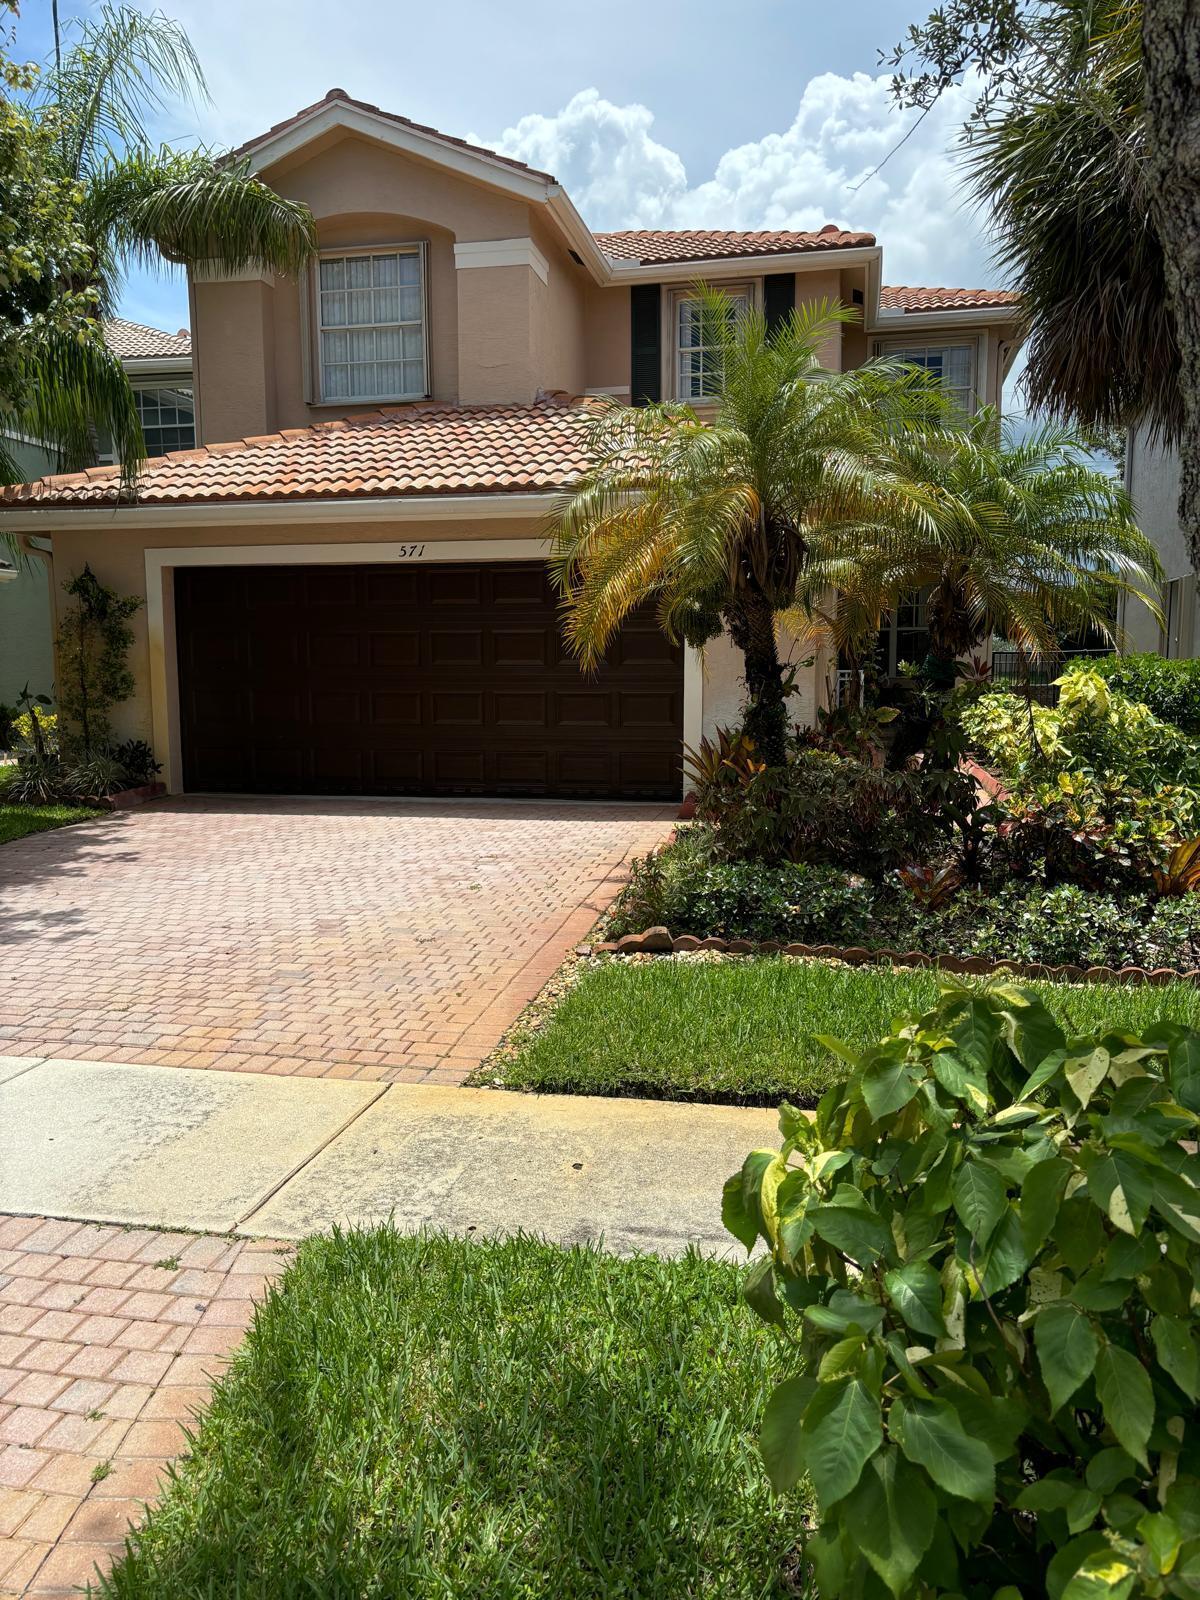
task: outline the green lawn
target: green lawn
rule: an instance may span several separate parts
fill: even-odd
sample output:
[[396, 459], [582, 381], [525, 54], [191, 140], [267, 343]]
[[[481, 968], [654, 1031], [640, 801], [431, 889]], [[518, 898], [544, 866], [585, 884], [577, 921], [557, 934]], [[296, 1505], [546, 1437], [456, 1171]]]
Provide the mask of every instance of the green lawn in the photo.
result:
[[15, 764], [0, 765], [0, 845], [27, 835], [94, 818], [99, 814], [96, 809], [78, 805], [61, 803], [27, 805], [9, 801], [6, 794], [9, 781], [16, 771]]
[[401, 1236], [387, 1228], [309, 1241], [259, 1314], [244, 1347], [216, 1393], [197, 1446], [100, 1592], [124, 1600], [276, 1600], [301, 1595], [328, 1600], [454, 1600], [458, 1596], [492, 1600], [648, 1600], [648, 1596], [757, 1600], [803, 1593], [778, 1582], [805, 1507], [769, 1496], [752, 1435], [781, 1354], [772, 1333], [736, 1301], [736, 1269], [697, 1258], [620, 1260], [591, 1249], [563, 1250], [522, 1238], [495, 1243]]
[[31, 834], [96, 817], [99, 813], [93, 808], [65, 804], [25, 805], [9, 802], [4, 798], [2, 778], [0, 781], [0, 844]]
[[[585, 973], [543, 1025], [522, 1042], [515, 1056], [480, 1074], [484, 1080], [539, 1091], [772, 1104], [785, 1097], [810, 1105], [840, 1073], [837, 1062], [814, 1039], [819, 1033], [864, 1043], [885, 1035], [893, 1018], [924, 1009], [936, 994], [938, 979], [932, 972], [873, 967], [855, 969], [770, 958], [713, 963], [609, 961]], [[1068, 986], [1032, 983], [1067, 1031], [1088, 1032], [1107, 1022], [1135, 1032], [1162, 1015], [1200, 1027], [1200, 989], [1182, 982], [1162, 987]]]

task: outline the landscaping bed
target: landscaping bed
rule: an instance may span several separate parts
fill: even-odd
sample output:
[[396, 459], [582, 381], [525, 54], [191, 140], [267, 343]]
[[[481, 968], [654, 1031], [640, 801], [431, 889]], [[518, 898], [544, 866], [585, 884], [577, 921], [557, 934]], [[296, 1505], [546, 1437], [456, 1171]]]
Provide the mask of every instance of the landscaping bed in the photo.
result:
[[90, 819], [98, 814], [92, 807], [62, 802], [39, 804], [20, 804], [8, 800], [5, 793], [8, 777], [12, 769], [0, 770], [0, 845], [31, 834]]
[[[897, 1016], [921, 1012], [936, 998], [940, 980], [935, 972], [881, 967], [854, 968], [785, 956], [751, 957], [701, 952], [686, 955], [582, 959], [555, 983], [548, 1002], [537, 1003], [472, 1081], [510, 1089], [770, 1105], [786, 1098], [811, 1107], [829, 1085], [844, 1076], [845, 1068], [817, 1039], [825, 1034], [862, 1047], [884, 1036]], [[1200, 988], [1181, 982], [1157, 986], [1030, 984], [1067, 1033], [1090, 1033], [1105, 1024], [1135, 1033], [1162, 1017], [1200, 1028]]]
[[242, 1350], [217, 1390], [195, 1447], [100, 1592], [124, 1600], [177, 1600], [255, 1595], [557, 1597], [683, 1595], [755, 1600], [804, 1592], [781, 1581], [806, 1507], [795, 1499], [772, 1500], [758, 1457], [755, 1431], [763, 1395], [781, 1374], [778, 1340], [738, 1302], [736, 1269], [690, 1256], [677, 1261], [618, 1260], [591, 1249], [562, 1250], [524, 1238], [478, 1244], [439, 1237], [405, 1237], [384, 1228], [310, 1240], [258, 1314]]

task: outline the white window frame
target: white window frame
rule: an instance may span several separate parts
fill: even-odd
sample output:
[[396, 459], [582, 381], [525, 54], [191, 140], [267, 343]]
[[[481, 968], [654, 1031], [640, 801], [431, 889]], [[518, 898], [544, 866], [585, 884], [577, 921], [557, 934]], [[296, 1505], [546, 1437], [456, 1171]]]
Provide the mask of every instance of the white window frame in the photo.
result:
[[[663, 375], [662, 393], [673, 401], [691, 405], [697, 408], [710, 408], [716, 403], [712, 397], [700, 398], [682, 395], [680, 389], [679, 310], [681, 303], [698, 299], [693, 284], [673, 288], [663, 295], [664, 326], [662, 331]], [[706, 284], [711, 290], [733, 297], [744, 296], [750, 308], [759, 307], [761, 298], [761, 279], [731, 281], [714, 280]]]
[[873, 354], [877, 357], [889, 357], [894, 359], [905, 354], [938, 349], [967, 349], [971, 360], [970, 383], [971, 402], [967, 415], [974, 415], [983, 403], [984, 360], [985, 356], [984, 343], [977, 334], [922, 335], [921, 330], [914, 330], [912, 336], [907, 338], [897, 336], [875, 340]]
[[[153, 391], [188, 390], [192, 397], [193, 425], [193, 442], [191, 446], [179, 446], [166, 453], [196, 448], [199, 441], [197, 387], [192, 369], [181, 369], [177, 372], [149, 373], [130, 372], [127, 368], [127, 376], [132, 392], [139, 393]], [[111, 448], [97, 452], [97, 463], [107, 465], [116, 464], [116, 457]]]
[[[419, 404], [431, 396], [429, 307], [427, 242], [422, 240], [409, 240], [384, 244], [331, 246], [320, 249], [311, 270], [307, 302], [310, 312], [311, 335], [304, 343], [309, 356], [308, 388], [312, 397], [309, 404], [344, 410], [352, 407], [385, 404]], [[327, 261], [403, 254], [416, 255], [419, 264], [422, 342], [422, 366], [423, 390], [421, 394], [386, 394], [355, 396], [327, 396], [324, 391], [324, 362], [322, 352], [322, 332], [352, 332], [355, 325], [341, 325], [327, 329], [322, 325], [320, 273], [321, 263]], [[402, 322], [389, 326], [403, 327]]]

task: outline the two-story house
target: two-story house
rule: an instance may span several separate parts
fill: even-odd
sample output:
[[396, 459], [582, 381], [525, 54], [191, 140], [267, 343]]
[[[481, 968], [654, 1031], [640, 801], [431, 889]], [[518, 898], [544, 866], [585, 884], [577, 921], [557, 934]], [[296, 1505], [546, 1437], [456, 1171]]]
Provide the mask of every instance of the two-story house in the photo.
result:
[[[89, 563], [107, 584], [145, 597], [135, 648], [136, 697], [122, 709], [121, 732], [151, 738], [171, 790], [307, 793], [464, 793], [671, 798], [680, 794], [682, 747], [739, 710], [738, 655], [718, 643], [701, 656], [671, 647], [648, 618], [626, 628], [600, 673], [585, 678], [565, 651], [543, 561], [548, 513], [584, 464], [572, 407], [589, 397], [705, 399], [692, 285], [702, 279], [762, 306], [770, 321], [803, 301], [838, 299], [862, 314], [828, 341], [827, 364], [846, 369], [885, 349], [932, 368], [965, 404], [996, 403], [1018, 339], [1014, 296], [998, 291], [884, 287], [877, 239], [831, 225], [814, 232], [591, 232], [553, 176], [333, 92], [243, 148], [254, 168], [275, 190], [312, 208], [320, 256], [299, 281], [257, 272], [191, 275], [196, 445], [149, 462], [133, 503], [121, 503], [117, 469], [105, 467], [4, 492], [0, 528], [49, 538], [60, 577]], [[811, 715], [823, 682], [819, 663], [803, 675], [798, 707]]]

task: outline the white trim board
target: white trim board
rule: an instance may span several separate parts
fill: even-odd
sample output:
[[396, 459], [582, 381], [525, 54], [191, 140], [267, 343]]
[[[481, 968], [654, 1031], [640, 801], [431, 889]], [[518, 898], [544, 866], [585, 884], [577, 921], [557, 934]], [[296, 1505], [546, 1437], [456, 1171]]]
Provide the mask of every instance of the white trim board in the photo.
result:
[[456, 269], [461, 270], [477, 268], [523, 266], [532, 269], [544, 284], [548, 284], [549, 261], [530, 237], [512, 238], [513, 239], [455, 242], [454, 257]]
[[[345, 565], [394, 561], [413, 562], [545, 560], [549, 550], [549, 540], [519, 539], [422, 541], [419, 545], [390, 541], [320, 544], [156, 548], [145, 550], [146, 598], [153, 744], [163, 763], [163, 779], [168, 793], [183, 793], [173, 584], [165, 576], [180, 566], [287, 565]], [[684, 649], [683, 744], [695, 748], [701, 740], [703, 714], [703, 660], [699, 651]]]
[[286, 499], [265, 502], [247, 498], [233, 501], [168, 504], [150, 500], [131, 505], [60, 508], [29, 506], [0, 506], [0, 530], [52, 532], [56, 529], [159, 528], [324, 523], [339, 525], [385, 521], [473, 521], [482, 518], [502, 520], [549, 516], [564, 491], [545, 491], [527, 493], [375, 497], [356, 499]]

